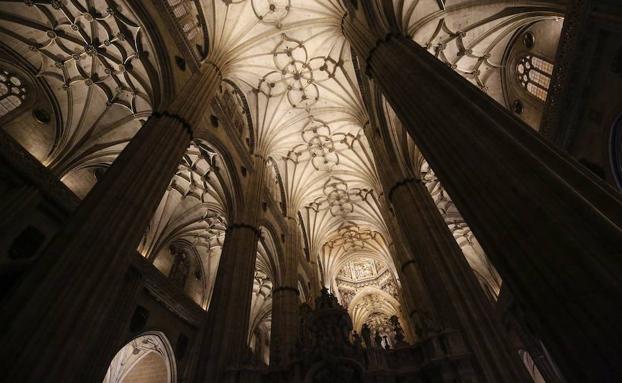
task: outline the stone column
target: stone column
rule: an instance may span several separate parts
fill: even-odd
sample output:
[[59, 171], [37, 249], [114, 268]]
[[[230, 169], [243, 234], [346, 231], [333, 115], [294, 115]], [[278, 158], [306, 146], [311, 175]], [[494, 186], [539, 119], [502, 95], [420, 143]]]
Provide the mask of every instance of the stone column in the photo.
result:
[[298, 260], [303, 259], [301, 234], [296, 217], [287, 217], [287, 230], [282, 283], [277, 285], [272, 291], [272, 321], [270, 351], [270, 367], [287, 367], [295, 357], [296, 345], [298, 339], [299, 305], [297, 282], [297, 270]]
[[443, 329], [459, 329], [478, 362], [487, 381], [494, 382], [522, 382], [528, 379], [517, 355], [513, 353], [498, 319], [461, 250], [439, 212], [427, 189], [419, 180], [410, 179], [405, 182], [396, 184], [389, 192], [389, 198], [394, 208], [397, 220], [404, 233], [404, 238], [413, 252], [413, 259], [402, 265], [403, 270], [414, 263], [420, 271], [425, 284], [430, 292], [430, 299], [438, 317], [438, 324]]
[[264, 188], [266, 165], [264, 157], [255, 156], [254, 167], [245, 189], [244, 198], [241, 202], [233, 223], [229, 224], [220, 258], [214, 287], [203, 331], [202, 347], [199, 354], [197, 370], [194, 381], [199, 382], [236, 382], [235, 377], [240, 368], [250, 357], [248, 346], [248, 333], [258, 241], [261, 234], [258, 224], [261, 212], [262, 193]]
[[419, 306], [414, 302], [411, 317], [413, 324], [425, 336], [442, 330], [453, 329], [459, 330], [477, 360], [487, 382], [523, 382], [529, 379], [517, 355], [513, 353], [509, 343], [491, 306], [461, 250], [437, 208], [425, 185], [419, 180], [413, 177], [400, 178], [399, 163], [383, 144], [381, 136], [366, 128], [365, 133], [377, 163], [378, 172], [385, 190], [385, 197], [392, 204], [395, 219], [388, 218], [388, 223], [397, 230], [396, 237], [402, 240], [410, 255], [397, 251], [397, 265], [403, 274], [409, 290], [423, 305]]
[[375, 34], [360, 21], [344, 17], [344, 30], [357, 53], [365, 62], [367, 72], [382, 90], [398, 116], [432, 166], [501, 276], [522, 306], [531, 311], [532, 323], [569, 381], [616, 381], [622, 374], [622, 315], [619, 304], [622, 299], [622, 257], [621, 253], [622, 233], [618, 225], [622, 220], [622, 204], [618, 194], [595, 180], [567, 155], [554, 148], [506, 110], [408, 38], [393, 34]]
[[[379, 197], [380, 210], [384, 219], [391, 231], [393, 242], [390, 248], [394, 263], [402, 281], [402, 288], [406, 302], [406, 309], [412, 326], [418, 339], [422, 339], [440, 330], [438, 316], [430, 299], [430, 291], [428, 291], [413, 252], [405, 238], [406, 233], [402, 231], [385, 193], [382, 193]], [[390, 190], [392, 186], [404, 178], [400, 169], [397, 158], [394, 152], [389, 152], [389, 146], [385, 144], [379, 129], [373, 130], [369, 124], [365, 127], [364, 132], [374, 158], [378, 174], [384, 191]]]
[[[133, 294], [120, 288], [129, 270], [130, 260], [145, 230], [191, 139], [192, 127], [199, 124], [206, 104], [219, 86], [219, 75], [212, 66], [197, 75], [185, 86], [175, 102], [162, 113], [154, 113], [115, 161], [103, 180], [94, 187], [62, 230], [53, 240], [13, 294], [4, 302], [0, 316], [2, 325], [0, 356], [5, 366], [4, 379], [15, 382], [40, 382], [44, 381], [67, 382], [101, 381], [115, 352], [124, 321], [118, 317], [126, 309], [116, 306], [120, 295]], [[99, 371], [96, 378], [93, 374], [93, 369]]]
[[[404, 247], [404, 243], [403, 242], [393, 246], [395, 251], [394, 260], [401, 279], [405, 308], [405, 312], [410, 321], [409, 326], [412, 328], [417, 340], [421, 340], [435, 333], [440, 330], [436, 313], [430, 299], [430, 294], [426, 288], [420, 271], [415, 259], [411, 257]], [[398, 226], [392, 228], [400, 240], [399, 226]]]

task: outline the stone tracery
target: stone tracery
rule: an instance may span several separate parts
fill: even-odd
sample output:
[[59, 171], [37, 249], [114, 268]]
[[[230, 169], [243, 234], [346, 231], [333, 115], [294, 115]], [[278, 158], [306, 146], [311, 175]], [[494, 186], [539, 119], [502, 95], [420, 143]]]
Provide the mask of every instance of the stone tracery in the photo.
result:
[[[388, 317], [402, 316], [399, 298], [401, 285], [392, 257], [393, 250], [386, 208], [381, 201], [383, 190], [375, 161], [362, 129], [369, 121], [356, 79], [349, 45], [341, 35], [334, 37], [340, 6], [316, 1], [304, 2], [286, 0], [202, 2], [205, 13], [232, 12], [225, 26], [209, 25], [215, 54], [210, 62], [228, 82], [223, 82], [219, 96], [212, 104], [212, 127], [216, 130], [220, 122], [246, 142], [244, 155], [251, 153], [253, 159], [241, 161], [241, 178], [251, 178], [257, 169], [248, 165], [254, 160], [270, 169], [264, 174], [273, 199], [281, 208], [282, 216], [303, 226], [309, 263], [296, 261], [299, 269], [319, 267], [323, 285], [331, 288], [345, 306], [352, 309], [356, 327], [365, 323], [386, 333]], [[230, 200], [231, 186], [223, 174], [219, 174], [218, 155], [205, 144], [193, 143], [184, 157], [150, 224], [139, 250], [175, 281], [185, 279], [193, 269], [180, 247], [194, 251], [202, 264], [201, 278], [213, 282], [228, 222], [240, 217]], [[129, 113], [126, 119], [141, 123], [148, 117], [155, 102], [157, 85], [148, 81], [151, 63], [139, 36], [142, 28], [121, 11], [121, 17], [112, 7], [100, 14], [69, 15], [59, 26], [84, 34], [82, 24], [115, 22], [119, 31], [97, 46], [97, 39], [75, 51], [71, 49], [78, 39], [70, 34], [46, 33], [49, 40], [34, 48], [47, 62], [53, 48], [68, 54], [61, 64], [40, 74], [62, 83], [68, 94], [83, 87], [96, 88], [104, 94], [106, 107], [122, 107]], [[454, 29], [449, 20], [452, 10], [447, 10], [447, 18], [428, 17], [426, 22], [439, 21], [433, 32], [421, 20], [400, 15], [409, 27], [415, 40], [428, 37], [427, 46], [440, 59], [489, 92], [490, 77], [500, 66], [493, 52], [509, 32], [531, 19], [517, 20], [503, 32], [501, 23], [486, 27], [485, 37], [472, 38], [477, 25]], [[271, 319], [269, 300], [273, 284], [283, 284], [284, 260], [267, 260], [267, 250], [260, 247], [255, 275], [249, 344], [264, 362], [266, 341]], [[423, 170], [422, 177], [460, 246], [472, 249], [472, 258], [485, 259], [468, 227], [431, 171]], [[52, 161], [63, 175], [84, 165], [71, 153], [66, 161], [62, 154]], [[88, 166], [102, 168], [112, 162], [128, 139], [122, 137], [111, 144], [116, 148], [104, 160], [88, 161]], [[418, 164], [411, 141], [399, 143], [409, 165]], [[121, 58], [102, 50], [109, 46], [126, 48]], [[380, 290], [357, 299], [359, 290], [373, 285]], [[498, 278], [486, 274], [485, 279], [498, 292]], [[206, 309], [210, 301], [207, 294], [196, 301]], [[236, 227], [260, 231], [251, 224], [243, 222]], [[62, 3], [52, 2], [52, 8], [67, 13]], [[293, 286], [283, 285], [285, 291], [300, 289], [300, 280]], [[486, 20], [492, 25], [502, 19], [495, 14]], [[533, 18], [549, 17], [553, 12], [547, 9]], [[264, 211], [269, 211], [269, 204], [260, 197]], [[47, 4], [34, 2], [36, 7], [48, 9]], [[389, 306], [381, 304], [383, 299], [391, 301]], [[169, 256], [169, 266], [162, 260]]]

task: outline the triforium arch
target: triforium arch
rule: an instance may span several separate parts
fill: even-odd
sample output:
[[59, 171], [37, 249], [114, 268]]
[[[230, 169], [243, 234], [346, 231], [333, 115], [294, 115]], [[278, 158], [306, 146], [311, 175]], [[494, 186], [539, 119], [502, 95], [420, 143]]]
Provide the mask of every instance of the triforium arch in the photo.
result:
[[[622, 10], [610, 0], [571, 1], [397, 0], [257, 0], [35, 1], [0, 6], [0, 101], [7, 112], [0, 116], [0, 305], [2, 356], [8, 381], [101, 382], [120, 345], [132, 340], [119, 354], [135, 361], [113, 362], [115, 380], [134, 380], [132, 373], [123, 369], [150, 352], [141, 342], [160, 350], [142, 358], [172, 380], [196, 382], [379, 380], [379, 370], [388, 380], [491, 382], [618, 380], [619, 371], [619, 256], [621, 197], [606, 181], [615, 183], [619, 167], [621, 63], [619, 27], [613, 24]], [[155, 354], [175, 360], [176, 377], [168, 371]], [[170, 343], [157, 337], [150, 329], [160, 329]]]

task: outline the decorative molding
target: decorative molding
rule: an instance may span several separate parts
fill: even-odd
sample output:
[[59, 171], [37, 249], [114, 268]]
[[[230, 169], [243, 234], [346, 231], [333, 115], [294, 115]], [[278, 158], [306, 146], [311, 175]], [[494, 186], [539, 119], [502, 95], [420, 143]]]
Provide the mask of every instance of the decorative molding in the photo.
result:
[[413, 177], [403, 178], [402, 180], [397, 182], [392, 186], [387, 194], [390, 202], [391, 201], [392, 203], [392, 197], [394, 192], [399, 188], [413, 182], [421, 182], [421, 180], [417, 178]]
[[163, 305], [166, 309], [185, 322], [197, 328], [201, 326], [204, 320], [205, 311], [180, 290], [175, 288], [171, 282], [165, 276], [143, 257], [139, 253], [134, 253], [132, 261], [132, 267], [136, 269], [144, 279], [145, 290], [157, 301]]
[[389, 32], [382, 38], [377, 39], [375, 45], [369, 51], [365, 60], [366, 64], [366, 68], [365, 70], [368, 77], [372, 79], [371, 68], [371, 61], [375, 52], [382, 44], [387, 43], [393, 38], [397, 38], [401, 37], [404, 38], [404, 36], [398, 33], [393, 32]]
[[230, 225], [229, 225], [226, 231], [227, 234], [235, 229], [241, 228], [248, 229], [252, 231], [259, 237], [261, 236], [261, 230], [258, 228], [252, 225], [244, 223], [234, 223]]
[[298, 297], [300, 294], [299, 290], [297, 288], [289, 286], [278, 286], [280, 287], [273, 288], [272, 293], [273, 297], [276, 293], [280, 292], [285, 291], [295, 292]]
[[152, 116], [159, 118], [166, 117], [173, 119], [182, 124], [183, 128], [187, 130], [191, 137], [192, 140], [193, 136], [193, 129], [190, 123], [182, 117], [177, 114], [171, 113], [165, 111], [163, 112], [154, 112], [153, 111]]

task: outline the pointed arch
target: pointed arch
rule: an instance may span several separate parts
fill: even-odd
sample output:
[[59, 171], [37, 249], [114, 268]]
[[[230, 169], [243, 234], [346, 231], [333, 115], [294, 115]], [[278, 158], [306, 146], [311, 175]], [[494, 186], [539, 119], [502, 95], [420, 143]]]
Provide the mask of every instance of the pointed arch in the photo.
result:
[[165, 334], [159, 331], [151, 331], [140, 334], [125, 345], [119, 350], [111, 362], [105, 377], [102, 383], [122, 383], [127, 377], [133, 377], [132, 382], [139, 383], [176, 383], [177, 379], [176, 361], [172, 347]]

